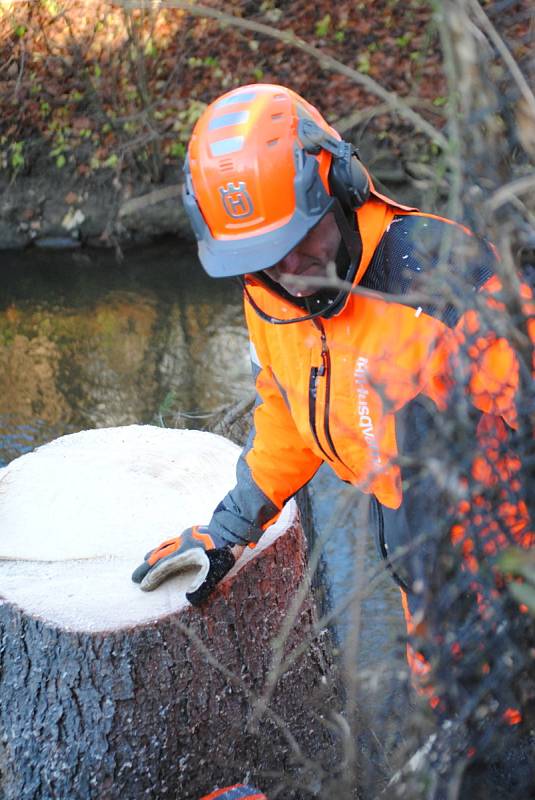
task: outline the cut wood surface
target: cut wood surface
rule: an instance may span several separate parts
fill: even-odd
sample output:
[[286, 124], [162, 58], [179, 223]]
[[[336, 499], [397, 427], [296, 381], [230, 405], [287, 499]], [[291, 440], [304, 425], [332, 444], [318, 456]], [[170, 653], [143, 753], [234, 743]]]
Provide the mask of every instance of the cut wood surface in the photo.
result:
[[[249, 549], [203, 609], [194, 609], [185, 601], [185, 582], [173, 577], [153, 593], [142, 593], [129, 577], [147, 550], [194, 523], [207, 523], [216, 504], [233, 485], [238, 448], [221, 437], [206, 433], [133, 426], [67, 435], [0, 469], [0, 798], [7, 800], [38, 798], [196, 798], [216, 787], [256, 774], [266, 785], [308, 758], [332, 757], [331, 739], [316, 712], [315, 702], [332, 690], [327, 638], [314, 632], [315, 611], [312, 597], [308, 594], [290, 630], [286, 652], [310, 640], [309, 645], [279, 680], [272, 707], [253, 734], [247, 727], [254, 699], [262, 692], [271, 661], [271, 646], [306, 570], [306, 545], [295, 504], [291, 501], [255, 550]], [[299, 750], [290, 756], [288, 732], [297, 740]]]
[[[194, 524], [207, 524], [214, 508], [235, 482], [234, 468], [240, 449], [225, 438], [204, 432], [163, 429], [152, 426], [129, 426], [121, 428], [90, 430], [63, 437], [20, 458], [0, 471], [0, 594], [6, 599], [21, 606], [26, 612], [70, 630], [103, 631], [147, 621], [185, 607], [188, 578], [177, 577], [165, 582], [156, 592], [144, 593], [129, 578], [148, 550]], [[290, 503], [259, 546], [261, 551], [289, 526], [296, 509]]]

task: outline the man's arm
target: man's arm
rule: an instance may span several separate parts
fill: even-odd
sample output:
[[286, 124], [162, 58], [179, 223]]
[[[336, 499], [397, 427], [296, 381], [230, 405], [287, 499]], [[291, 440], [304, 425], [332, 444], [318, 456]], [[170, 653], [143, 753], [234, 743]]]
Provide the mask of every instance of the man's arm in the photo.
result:
[[278, 383], [269, 366], [263, 366], [260, 361], [255, 344], [251, 341], [251, 360], [257, 395], [250, 434], [237, 464], [237, 484], [216, 507], [209, 528], [230, 542], [244, 545], [257, 542], [265, 529], [275, 520], [287, 500], [291, 497], [311, 479], [322, 462], [303, 442], [292, 418], [284, 390]]
[[145, 590], [153, 590], [168, 577], [196, 563], [201, 569], [201, 584], [197, 581], [195, 590], [185, 595], [194, 606], [203, 603], [221, 579], [228, 573], [246, 545], [256, 543], [264, 531], [277, 517], [287, 500], [308, 482], [320, 466], [321, 460], [304, 444], [292, 418], [283, 389], [278, 383], [269, 366], [262, 366], [255, 347], [252, 343], [251, 350], [253, 371], [257, 393], [252, 428], [237, 465], [237, 484], [218, 505], [208, 526], [195, 526], [149, 552], [131, 578]]

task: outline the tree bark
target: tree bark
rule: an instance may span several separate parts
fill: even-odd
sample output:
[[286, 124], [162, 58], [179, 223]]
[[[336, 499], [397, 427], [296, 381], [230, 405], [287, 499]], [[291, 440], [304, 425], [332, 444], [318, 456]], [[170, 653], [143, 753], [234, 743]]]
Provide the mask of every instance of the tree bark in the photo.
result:
[[[271, 643], [280, 631], [299, 585], [306, 573], [306, 540], [296, 511], [287, 530], [257, 557], [253, 557], [199, 609], [188, 606], [139, 624], [128, 624], [109, 630], [90, 630], [44, 618], [7, 598], [4, 589], [0, 588], [0, 799], [5, 800], [32, 800], [37, 797], [76, 800], [124, 798], [178, 798], [195, 800], [215, 787], [247, 779], [256, 781], [264, 790], [281, 781], [297, 782], [300, 788], [286, 787], [283, 797], [308, 797], [321, 778], [321, 768], [335, 758], [333, 741], [322, 717], [335, 694], [327, 633], [315, 634], [316, 610], [309, 591], [291, 627], [284, 653], [303, 647], [303, 652], [277, 680], [273, 700], [255, 728], [249, 725], [255, 698], [262, 693], [271, 665]], [[51, 569], [49, 564], [0, 561], [0, 587], [9, 585], [14, 570], [34, 581]], [[64, 602], [76, 603], [76, 596]]]

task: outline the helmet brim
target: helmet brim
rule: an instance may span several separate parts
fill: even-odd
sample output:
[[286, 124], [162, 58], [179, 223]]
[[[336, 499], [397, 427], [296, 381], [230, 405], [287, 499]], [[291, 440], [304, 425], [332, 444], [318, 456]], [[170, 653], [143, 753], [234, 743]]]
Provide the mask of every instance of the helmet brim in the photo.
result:
[[301, 152], [302, 166], [294, 178], [295, 207], [290, 219], [273, 230], [248, 236], [242, 232], [232, 237], [223, 238], [213, 236], [197, 202], [186, 162], [185, 168], [186, 178], [183, 193], [183, 202], [198, 241], [199, 258], [204, 269], [212, 278], [233, 277], [256, 272], [272, 267], [288, 254], [323, 218], [333, 207], [334, 197], [328, 193], [321, 179], [316, 158]]
[[296, 209], [292, 217], [286, 224], [275, 230], [264, 234], [232, 240], [220, 240], [206, 235], [198, 243], [199, 258], [205, 271], [212, 277], [233, 277], [261, 271], [272, 267], [284, 258], [323, 218], [332, 208], [334, 199], [330, 198], [321, 212], [316, 215], [304, 214], [300, 209]]

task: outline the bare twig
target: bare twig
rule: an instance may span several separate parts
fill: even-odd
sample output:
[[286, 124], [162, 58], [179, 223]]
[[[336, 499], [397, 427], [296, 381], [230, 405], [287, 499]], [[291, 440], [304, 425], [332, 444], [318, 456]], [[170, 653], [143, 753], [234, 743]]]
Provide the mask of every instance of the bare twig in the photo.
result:
[[[201, 4], [193, 3], [188, 0], [162, 0], [161, 7], [182, 9], [195, 16], [214, 18], [222, 23], [247, 30], [282, 41], [287, 45], [298, 49], [317, 60], [323, 68], [345, 75], [369, 91], [382, 99], [390, 109], [406, 119], [418, 130], [424, 133], [441, 148], [447, 149], [447, 139], [433, 126], [417, 113], [399, 96], [385, 89], [371, 77], [348, 66], [311, 45], [290, 31], [277, 29], [269, 25], [238, 17]], [[146, 7], [135, 0], [116, 0], [122, 7], [131, 9]]]
[[140, 211], [145, 208], [167, 200], [174, 199], [181, 196], [182, 184], [173, 184], [150, 192], [142, 196], [129, 199], [122, 204], [119, 210], [119, 218], [127, 216]]
[[136, 22], [129, 8], [125, 6], [123, 10], [123, 16], [129, 39], [128, 57], [133, 68], [139, 97], [142, 105], [144, 123], [150, 132], [147, 141], [151, 158], [151, 176], [156, 181], [160, 181], [163, 167], [163, 157], [160, 144], [161, 137], [157, 129], [156, 119], [152, 110], [154, 106], [150, 91], [145, 57]]
[[[219, 672], [245, 696], [253, 708], [259, 697], [244, 685], [243, 678], [224, 666], [189, 625], [176, 618], [173, 622], [177, 627], [192, 643], [198, 651], [202, 653], [207, 662]], [[286, 721], [272, 709], [266, 706], [264, 710], [265, 715], [274, 723], [283, 735], [292, 751], [296, 763], [306, 770], [319, 781], [325, 774], [320, 763], [307, 757], [302, 750], [298, 742], [289, 729]]]
[[21, 40], [20, 45], [21, 55], [19, 69], [17, 77], [16, 84], [14, 90], [14, 97], [17, 98], [19, 93], [25, 66], [26, 51], [23, 40]]
[[212, 432], [226, 435], [226, 431], [236, 422], [250, 412], [255, 402], [256, 394], [254, 391], [248, 394], [243, 399], [231, 406], [223, 416], [217, 421], [216, 425], [212, 428]]
[[288, 666], [288, 662], [285, 656], [285, 647], [301, 608], [308, 594], [311, 590], [311, 577], [318, 568], [324, 544], [337, 520], [343, 517], [355, 499], [342, 498], [333, 511], [332, 524], [326, 527], [317, 538], [308, 562], [308, 569], [291, 602], [285, 616], [283, 624], [277, 636], [272, 643], [272, 659], [262, 696], [257, 701], [253, 710], [253, 718], [255, 722], [261, 718], [270, 704], [277, 682]]
[[484, 32], [492, 42], [511, 74], [518, 86], [522, 95], [531, 111], [531, 115], [535, 117], [535, 96], [516, 62], [505, 43], [495, 28], [487, 15], [478, 0], [468, 0], [468, 6]]
[[489, 211], [495, 211], [501, 206], [522, 194], [526, 193], [535, 188], [535, 172], [511, 181], [505, 185], [498, 188], [486, 201], [486, 205]]
[[[366, 122], [374, 117], [391, 112], [391, 105], [385, 102], [378, 105], [360, 109], [346, 116], [340, 118], [332, 122], [333, 126], [342, 134], [350, 130], [363, 122]], [[418, 98], [405, 97], [404, 102], [411, 108], [421, 107], [436, 115], [443, 116], [443, 111], [424, 99]]]

